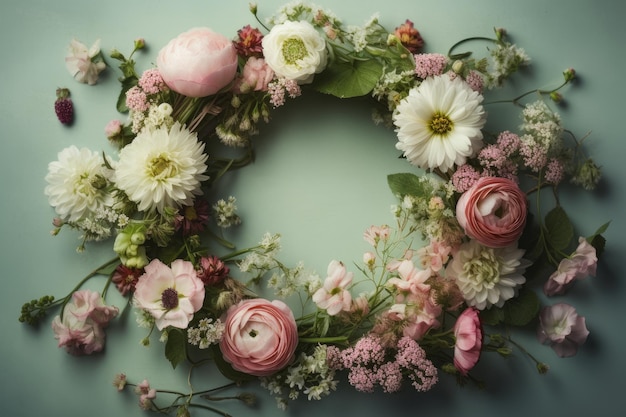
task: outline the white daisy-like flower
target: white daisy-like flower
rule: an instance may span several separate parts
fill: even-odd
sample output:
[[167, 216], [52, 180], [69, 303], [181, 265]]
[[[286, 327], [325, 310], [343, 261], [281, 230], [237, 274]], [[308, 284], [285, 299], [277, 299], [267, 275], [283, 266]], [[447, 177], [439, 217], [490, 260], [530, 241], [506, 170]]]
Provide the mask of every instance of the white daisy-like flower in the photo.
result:
[[49, 204], [54, 207], [57, 214], [65, 221], [77, 222], [90, 216], [112, 203], [112, 197], [108, 191], [109, 179], [112, 172], [105, 166], [102, 155], [86, 148], [79, 149], [75, 146], [71, 146], [58, 153], [58, 160], [51, 162], [48, 166], [48, 173], [45, 178], [48, 184], [44, 191], [49, 200]]
[[493, 306], [502, 307], [504, 302], [516, 296], [519, 287], [526, 282], [523, 274], [531, 262], [521, 257], [526, 252], [515, 245], [503, 248], [491, 248], [483, 246], [474, 239], [461, 245], [446, 270], [446, 276], [454, 280], [461, 291], [468, 305], [473, 306], [480, 310]]
[[423, 169], [439, 169], [445, 173], [455, 165], [463, 165], [468, 157], [473, 156], [482, 145], [482, 128], [486, 121], [486, 114], [481, 103], [484, 97], [477, 92], [473, 91], [467, 83], [458, 77], [451, 79], [448, 74], [426, 78], [419, 86], [411, 89], [408, 96], [400, 102], [393, 117], [398, 138], [397, 149], [401, 150], [410, 163]]
[[203, 174], [207, 169], [206, 161], [208, 157], [204, 152], [204, 144], [198, 140], [197, 135], [176, 122], [169, 130], [165, 127], [150, 131], [143, 131], [128, 145], [121, 149], [115, 175], [116, 185], [127, 194], [128, 198], [137, 204], [140, 211], [155, 209], [162, 214], [167, 207], [189, 206], [193, 204], [195, 196], [203, 194], [200, 187], [202, 181], [209, 178]]

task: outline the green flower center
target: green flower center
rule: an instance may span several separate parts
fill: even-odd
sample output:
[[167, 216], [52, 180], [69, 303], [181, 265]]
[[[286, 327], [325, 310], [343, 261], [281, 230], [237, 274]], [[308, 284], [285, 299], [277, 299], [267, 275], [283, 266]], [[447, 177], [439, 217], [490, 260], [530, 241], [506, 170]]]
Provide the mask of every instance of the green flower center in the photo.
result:
[[283, 42], [282, 49], [283, 58], [287, 64], [292, 65], [296, 64], [299, 61], [307, 56], [308, 52], [303, 41], [298, 38], [289, 38]]
[[160, 155], [154, 158], [150, 161], [149, 170], [150, 175], [154, 178], [160, 180], [170, 178], [177, 174], [177, 169], [175, 165], [166, 155]]
[[447, 115], [437, 110], [433, 115], [431, 119], [428, 124], [428, 127], [433, 134], [439, 135], [443, 136], [449, 133], [453, 128], [453, 123]]
[[166, 310], [170, 310], [175, 308], [179, 305], [178, 293], [175, 289], [171, 288], [167, 288], [169, 289], [164, 290], [161, 296], [161, 301], [163, 306]]
[[481, 284], [489, 288], [493, 288], [500, 280], [500, 263], [498, 258], [491, 249], [486, 249], [481, 251], [479, 255], [466, 262], [463, 268], [465, 275], [472, 278], [477, 284]]

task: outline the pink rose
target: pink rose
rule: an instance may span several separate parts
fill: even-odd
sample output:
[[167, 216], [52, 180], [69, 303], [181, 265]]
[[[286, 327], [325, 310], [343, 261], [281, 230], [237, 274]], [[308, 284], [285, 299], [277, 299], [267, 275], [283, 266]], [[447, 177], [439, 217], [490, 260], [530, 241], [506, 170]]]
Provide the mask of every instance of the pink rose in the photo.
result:
[[183, 329], [187, 327], [195, 312], [202, 307], [205, 295], [204, 282], [198, 277], [194, 266], [191, 262], [180, 259], [173, 261], [170, 268], [156, 258], [144, 267], [145, 272], [138, 280], [135, 287], [134, 300], [137, 306], [145, 310], [154, 317], [156, 326], [160, 330], [170, 326]]
[[105, 305], [99, 293], [88, 290], [76, 291], [72, 296], [72, 302], [67, 304], [63, 312], [63, 320], [59, 315], [53, 320], [52, 325], [59, 347], [65, 347], [70, 354], [77, 355], [89, 354], [100, 351], [104, 348], [105, 336], [104, 328], [108, 325], [110, 320], [117, 316], [119, 310], [115, 307]]
[[481, 353], [483, 332], [477, 309], [473, 307], [469, 307], [458, 317], [453, 329], [456, 340], [454, 351], [454, 365], [459, 370], [462, 375], [466, 375], [474, 367], [478, 361]]
[[456, 207], [456, 216], [459, 223], [467, 235], [486, 246], [494, 248], [500, 248], [509, 246], [518, 240], [524, 230], [527, 213], [527, 201], [526, 196], [515, 182], [507, 178], [493, 177], [481, 177], [475, 184], [460, 197]]
[[239, 83], [238, 88], [239, 92], [258, 91], [267, 91], [269, 82], [274, 78], [274, 72], [267, 64], [263, 58], [250, 57], [246, 62], [242, 71], [242, 77]]
[[206, 28], [195, 28], [181, 34], [169, 42], [159, 53], [157, 59], [157, 66], [165, 83], [171, 89], [183, 95], [191, 97], [204, 97], [214, 94], [234, 80], [238, 65], [238, 59], [236, 51], [231, 40]]
[[560, 303], [542, 309], [539, 316], [540, 323], [537, 336], [540, 342], [550, 344], [559, 357], [567, 357], [574, 356], [577, 352], [578, 346], [583, 344], [586, 340], [589, 332], [586, 326], [585, 318], [578, 315], [575, 309], [570, 305], [564, 303]]
[[282, 369], [291, 362], [298, 343], [298, 336], [297, 325], [292, 312], [284, 302], [278, 300], [270, 301], [259, 298], [244, 300], [233, 306], [227, 312], [224, 322], [225, 330], [220, 342], [220, 348], [225, 360], [231, 364], [238, 371], [257, 376], [269, 376]]

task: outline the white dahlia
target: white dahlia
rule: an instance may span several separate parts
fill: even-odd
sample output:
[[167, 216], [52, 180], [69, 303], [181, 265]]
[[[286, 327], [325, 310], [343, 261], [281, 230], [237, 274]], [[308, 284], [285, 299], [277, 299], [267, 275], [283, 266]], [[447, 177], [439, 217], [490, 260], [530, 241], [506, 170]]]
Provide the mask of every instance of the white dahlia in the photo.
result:
[[43, 192], [48, 196], [49, 204], [54, 207], [59, 217], [66, 221], [74, 222], [83, 220], [111, 203], [113, 199], [108, 191], [109, 179], [112, 172], [105, 166], [102, 155], [86, 148], [79, 149], [75, 146], [71, 146], [58, 153], [58, 160], [48, 164], [48, 173], [45, 178], [48, 184]]
[[197, 135], [176, 122], [170, 129], [164, 127], [151, 131], [143, 131], [129, 144], [120, 151], [119, 160], [115, 172], [115, 180], [117, 187], [125, 192], [130, 200], [137, 203], [139, 211], [155, 209], [162, 214], [166, 207], [177, 207], [183, 205], [192, 205], [195, 196], [202, 194], [200, 187], [202, 181], [209, 178], [203, 174], [207, 168], [206, 161], [208, 157], [204, 152], [204, 144], [198, 140]]
[[408, 96], [400, 102], [393, 117], [398, 138], [397, 149], [401, 150], [410, 163], [423, 169], [439, 169], [445, 173], [455, 165], [462, 165], [468, 157], [473, 156], [482, 145], [482, 128], [486, 121], [486, 114], [481, 103], [484, 97], [475, 91], [464, 81], [458, 77], [451, 79], [447, 73], [442, 75], [426, 78], [419, 86], [411, 89]]
[[474, 239], [461, 245], [446, 269], [446, 276], [455, 281], [468, 305], [473, 306], [481, 310], [493, 306], [502, 307], [504, 302], [516, 296], [519, 288], [525, 282], [524, 271], [531, 263], [521, 257], [526, 253], [515, 245], [503, 248], [490, 248], [482, 245]]

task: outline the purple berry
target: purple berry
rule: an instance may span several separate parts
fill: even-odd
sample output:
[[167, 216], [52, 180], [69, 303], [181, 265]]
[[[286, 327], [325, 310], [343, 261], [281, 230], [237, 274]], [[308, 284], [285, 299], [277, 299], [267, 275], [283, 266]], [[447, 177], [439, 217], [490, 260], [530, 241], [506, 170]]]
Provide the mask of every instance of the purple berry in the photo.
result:
[[71, 98], [69, 98], [69, 90], [65, 88], [58, 88], [56, 94], [57, 98], [54, 104], [55, 113], [60, 122], [67, 125], [72, 123], [73, 119], [73, 104]]

